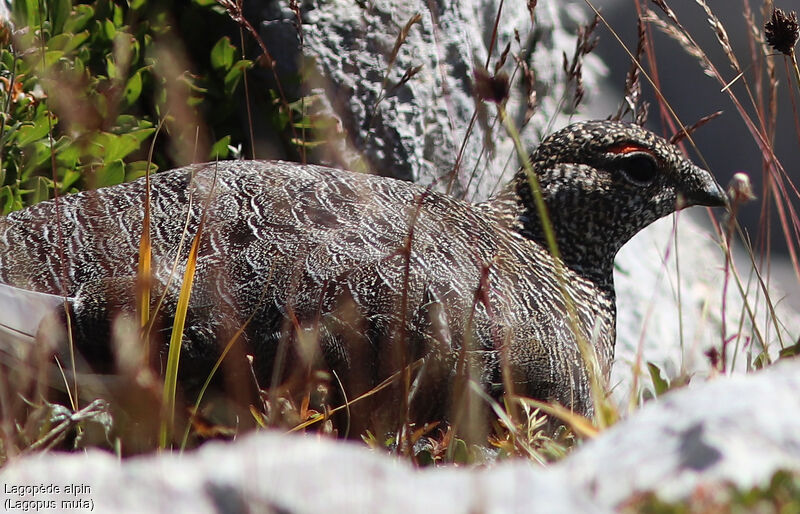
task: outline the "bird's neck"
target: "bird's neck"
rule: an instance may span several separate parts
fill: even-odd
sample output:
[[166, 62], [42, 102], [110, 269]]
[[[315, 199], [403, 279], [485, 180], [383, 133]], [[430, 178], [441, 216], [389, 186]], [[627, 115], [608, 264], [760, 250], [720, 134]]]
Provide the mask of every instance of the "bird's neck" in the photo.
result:
[[[613, 225], [605, 220], [613, 220], [613, 216], [599, 200], [588, 195], [562, 191], [550, 184], [542, 184], [542, 194], [546, 208], [548, 220], [554, 236], [559, 256], [566, 267], [595, 284], [601, 291], [613, 294], [613, 266], [614, 258], [621, 245]], [[501, 192], [486, 203], [496, 214], [502, 218], [507, 226], [518, 232], [526, 238], [534, 241], [552, 253], [543, 224], [526, 176], [520, 172]]]

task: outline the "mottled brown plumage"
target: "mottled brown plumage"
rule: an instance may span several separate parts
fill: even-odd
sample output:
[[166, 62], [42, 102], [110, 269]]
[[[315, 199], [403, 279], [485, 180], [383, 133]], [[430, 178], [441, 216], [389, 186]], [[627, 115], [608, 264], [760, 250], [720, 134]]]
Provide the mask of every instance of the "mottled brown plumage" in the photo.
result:
[[[191, 166], [152, 176], [152, 231], [155, 290], [168, 289], [165, 327], [174, 308], [189, 245], [204, 212], [206, 217], [181, 366], [185, 381], [202, 380], [229, 336], [249, 319], [242, 346], [255, 357], [254, 368], [261, 385], [270, 385], [277, 351], [284, 342], [290, 349], [282, 375], [307, 364], [335, 370], [350, 398], [372, 387], [398, 369], [402, 362], [425, 358], [414, 407], [421, 417], [444, 415], [461, 349], [477, 365], [482, 385], [495, 396], [502, 392], [501, 349], [507, 353], [517, 393], [559, 402], [585, 415], [593, 411], [586, 371], [570, 327], [552, 256], [548, 252], [525, 172], [520, 171], [501, 193], [485, 203], [470, 204], [410, 183], [316, 166], [279, 162], [231, 161]], [[545, 139], [532, 157], [564, 262], [564, 282], [578, 313], [577, 325], [584, 340], [593, 341], [603, 373], [608, 375], [613, 358], [615, 315], [612, 269], [615, 252], [640, 229], [682, 205], [724, 205], [724, 194], [709, 173], [694, 166], [666, 141], [637, 126], [601, 121], [575, 124]], [[56, 203], [48, 201], [0, 219], [0, 281], [8, 285], [72, 297], [80, 343], [95, 360], [109, 360], [105, 319], [109, 310], [131, 310], [146, 186], [141, 181], [65, 197], [59, 201], [62, 236], [56, 225]], [[176, 251], [188, 216], [187, 243]], [[171, 272], [178, 252], [176, 273]]]

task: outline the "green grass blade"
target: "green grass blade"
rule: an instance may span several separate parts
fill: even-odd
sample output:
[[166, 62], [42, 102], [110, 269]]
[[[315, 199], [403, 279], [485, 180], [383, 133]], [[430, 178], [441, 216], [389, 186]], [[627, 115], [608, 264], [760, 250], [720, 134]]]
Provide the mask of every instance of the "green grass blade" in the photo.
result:
[[199, 248], [201, 242], [209, 205], [214, 194], [214, 187], [216, 183], [216, 170], [210, 192], [204, 207], [202, 216], [188, 256], [180, 293], [176, 309], [169, 345], [163, 392], [163, 412], [159, 437], [159, 448], [164, 449], [172, 438], [172, 434], [174, 427], [176, 390], [177, 392], [177, 378], [182, 340], [195, 273]]
[[187, 261], [171, 334], [163, 390], [164, 412], [162, 419], [159, 440], [159, 447], [165, 449], [170, 438], [174, 426], [175, 400], [177, 385], [177, 378], [182, 339], [195, 272], [198, 251], [202, 234], [203, 222], [202, 220], [193, 241]]

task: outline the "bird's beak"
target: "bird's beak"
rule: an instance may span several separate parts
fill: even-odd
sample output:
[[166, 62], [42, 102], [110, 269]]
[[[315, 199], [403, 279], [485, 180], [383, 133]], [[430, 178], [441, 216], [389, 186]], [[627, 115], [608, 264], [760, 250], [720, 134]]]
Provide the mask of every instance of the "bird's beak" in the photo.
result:
[[696, 168], [696, 175], [699, 179], [695, 186], [685, 193], [685, 198], [687, 202], [688, 206], [698, 205], [712, 207], [724, 207], [728, 205], [728, 199], [727, 195], [723, 189], [709, 172], [700, 168]]

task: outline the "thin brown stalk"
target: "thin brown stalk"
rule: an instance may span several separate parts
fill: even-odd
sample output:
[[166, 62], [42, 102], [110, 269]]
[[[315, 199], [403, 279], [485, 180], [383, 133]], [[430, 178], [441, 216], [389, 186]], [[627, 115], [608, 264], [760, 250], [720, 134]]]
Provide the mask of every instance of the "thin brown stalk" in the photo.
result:
[[[478, 116], [477, 106], [474, 110], [463, 139], [462, 140], [455, 162], [450, 172], [446, 191], [447, 195], [451, 194], [454, 183], [455, 185], [455, 180], [461, 168], [464, 152]], [[465, 195], [468, 190], [468, 186], [465, 190]]]
[[634, 121], [643, 126], [647, 113], [646, 105], [642, 105], [642, 92], [639, 68], [636, 63], [641, 62], [644, 52], [647, 39], [646, 38], [645, 24], [641, 17], [637, 17], [637, 44], [635, 56], [635, 61], [632, 61], [629, 70], [626, 75], [623, 101], [622, 101], [614, 118], [619, 121], [629, 112], [633, 115]]
[[714, 32], [720, 45], [736, 71], [741, 71], [741, 67], [735, 54], [733, 51], [730, 41], [724, 26], [710, 8], [705, 0], [695, 0], [698, 5], [703, 9], [707, 17], [707, 21]]
[[701, 118], [696, 122], [689, 126], [684, 126], [669, 139], [670, 144], [676, 145], [686, 137], [690, 135], [709, 122], [718, 117], [724, 112], [722, 111], [717, 111]]
[[[471, 368], [469, 354], [472, 350], [474, 321], [475, 312], [481, 300], [483, 288], [487, 286], [488, 266], [482, 264], [479, 282], [473, 297], [469, 315], [466, 321], [463, 340], [457, 356], [456, 369], [453, 390], [452, 407], [453, 411], [451, 429], [454, 438], [460, 433], [461, 427], [469, 418], [471, 406], [470, 397]], [[452, 444], [447, 447], [446, 459], [452, 463], [456, 448], [456, 444]]]
[[394, 46], [387, 60], [387, 66], [381, 86], [381, 89], [371, 109], [370, 117], [367, 125], [371, 129], [373, 125], [379, 106], [389, 93], [408, 82], [411, 78], [422, 70], [422, 66], [413, 66], [406, 71], [400, 81], [391, 87], [389, 85], [390, 75], [400, 50], [405, 43], [414, 25], [421, 22], [422, 18], [421, 13], [416, 13], [405, 24], [396, 38]]
[[[401, 378], [405, 371], [399, 370], [388, 377], [380, 383], [368, 391], [351, 400], [328, 411], [324, 416], [322, 415], [308, 420], [288, 430], [289, 433], [300, 431], [312, 425], [328, 419], [332, 415], [344, 409], [348, 409], [354, 405], [376, 394], [390, 386], [396, 381]], [[412, 373], [421, 367], [423, 359], [419, 359], [412, 363], [409, 368]]]
[[[779, 172], [775, 174], [776, 190], [786, 195], [785, 186], [780, 179], [782, 175], [786, 176], [785, 171], [775, 156], [770, 144], [765, 140], [765, 136], [758, 129], [735, 95], [728, 88], [727, 93], [731, 99], [762, 152], [764, 156], [769, 156], [770, 160]], [[703, 67], [712, 74], [721, 84], [726, 83], [714, 66], [686, 32], [679, 34], [688, 44], [688, 50], [700, 57]], [[790, 226], [787, 222], [783, 202], [778, 201], [776, 203], [784, 232], [787, 236], [787, 241], [791, 241], [788, 230]], [[655, 90], [660, 100], [660, 104], [670, 112], [674, 119], [678, 119], [671, 107], [657, 87]], [[790, 243], [790, 254], [796, 271], [800, 277], [800, 267], [793, 247]], [[766, 296], [768, 307], [773, 310], [764, 281], [760, 280], [760, 285]], [[747, 298], [742, 298], [747, 305], [748, 313], [754, 322], [753, 313]], [[752, 253], [752, 248], [748, 245], [744, 245], [753, 263], [755, 258]], [[717, 224], [711, 216], [718, 234], [722, 234]], [[597, 12], [590, 0], [585, 0], [590, 7]], [[643, 72], [644, 76], [655, 86], [650, 76]], [[650, 10], [649, 18], [659, 19]], [[793, 206], [789, 202], [786, 207], [793, 213]], [[740, 292], [744, 293], [737, 275], [737, 285], [739, 285]], [[677, 19], [672, 12], [670, 18], [677, 23]], [[795, 192], [800, 197], [790, 180], [789, 184]], [[764, 345], [764, 342], [759, 333], [759, 338]], [[689, 141], [695, 146], [690, 136]], [[629, 54], [633, 58], [632, 54], [626, 49]], [[606, 25], [608, 24], [600, 15]]]
[[[459, 149], [454, 165], [450, 172], [446, 192], [450, 194], [461, 167], [464, 152], [472, 132], [479, 113], [477, 104], [476, 105]], [[483, 69], [489, 69], [490, 61], [497, 38], [497, 32], [502, 11], [504, 0], [501, 0], [496, 13], [490, 45], [487, 51], [487, 58]], [[536, 0], [529, 1], [528, 8], [533, 22]], [[465, 196], [469, 189], [469, 183], [464, 192]], [[472, 181], [473, 172], [470, 181]]]
[[789, 57], [790, 57], [791, 62], [795, 77], [798, 88], [800, 91], [800, 68], [798, 68], [798, 64], [796, 56], [796, 52], [792, 51]]
[[291, 109], [281, 82], [277, 72], [275, 60], [256, 30], [244, 16], [241, 3], [233, 0], [217, 0], [218, 3], [225, 8], [229, 16], [235, 22], [246, 30], [254, 39], [262, 51], [262, 61], [272, 72], [278, 92], [282, 107], [289, 120], [289, 127], [295, 140], [299, 140], [292, 120]]
[[[192, 416], [186, 426], [179, 451], [183, 452], [187, 444], [189, 435], [193, 420], [198, 412], [204, 396], [213, 378], [235, 343], [239, 341], [257, 312], [264, 295], [253, 310], [251, 314], [228, 341], [224, 347], [222, 352], [215, 362], [197, 396], [192, 411]], [[272, 276], [272, 269], [271, 267], [269, 277], [266, 283], [269, 284]]]
[[[300, 55], [304, 55], [305, 48], [304, 41], [304, 34], [302, 22], [302, 14], [298, 0], [289, 0], [289, 7], [295, 16], [294, 22], [299, 39]], [[301, 161], [304, 165], [307, 161], [307, 151], [306, 144], [307, 138], [305, 122], [301, 128], [301, 138], [302, 144], [300, 145]], [[301, 112], [304, 116], [306, 114], [306, 95], [300, 97]], [[245, 71], [245, 91], [248, 92], [246, 78], [247, 80], [246, 69]], [[251, 140], [254, 142], [252, 135], [252, 125], [251, 128]], [[255, 155], [253, 151], [253, 157], [255, 160]], [[249, 111], [247, 116], [250, 116]]]
[[730, 280], [730, 271], [732, 259], [732, 243], [735, 221], [736, 211], [737, 207], [734, 205], [731, 210], [730, 217], [728, 221], [725, 239], [723, 276], [722, 297], [720, 314], [721, 318], [720, 326], [721, 346], [720, 371], [724, 374], [727, 369], [727, 350], [729, 341], [727, 334], [727, 306], [728, 288]]
[[400, 252], [404, 260], [403, 275], [403, 284], [400, 308], [401, 316], [397, 339], [394, 346], [400, 354], [395, 358], [400, 364], [403, 371], [402, 382], [401, 407], [403, 418], [403, 423], [398, 435], [398, 451], [410, 457], [412, 449], [412, 443], [408, 438], [410, 434], [410, 404], [409, 399], [411, 387], [411, 374], [407, 336], [408, 294], [413, 243], [416, 225], [423, 205], [428, 194], [427, 190], [419, 195], [415, 202], [415, 207], [411, 214], [411, 218], [409, 222], [409, 231], [406, 238], [405, 243]]
[[487, 55], [486, 62], [484, 66], [485, 69], [489, 69], [490, 61], [492, 55], [497, 42], [497, 38], [498, 28], [504, 4], [504, 0], [500, 0], [497, 10], [494, 23], [489, 47], [487, 51]]
[[[242, 75], [245, 97], [246, 110], [248, 123], [248, 132], [249, 138], [251, 159], [256, 160], [256, 153], [254, 131], [252, 112], [252, 105], [249, 91], [248, 70], [245, 68]], [[244, 31], [241, 25], [239, 25], [240, 44], [242, 52], [242, 58], [246, 60], [246, 50], [244, 36]], [[305, 152], [303, 148], [303, 162], [305, 162]], [[241, 0], [239, 0], [240, 7], [241, 9]]]
[[[799, 222], [786, 192], [785, 185], [780, 177], [776, 177], [776, 179], [772, 184], [777, 186], [778, 197], [776, 203], [778, 209], [782, 227], [788, 244], [791, 258], [796, 273], [800, 278], [800, 265], [793, 242], [798, 240], [797, 236], [800, 232], [797, 226]], [[762, 130], [758, 129], [733, 92], [729, 88], [725, 90], [733, 102], [764, 156], [769, 156], [770, 161], [774, 163], [774, 167], [768, 168], [778, 170], [787, 180], [794, 193], [800, 198], [800, 194], [786, 174], [775, 155], [771, 145], [762, 131], [766, 124], [760, 112], [755, 110]], [[706, 70], [722, 83], [726, 83], [714, 65], [686, 31], [674, 16], [673, 20], [682, 36], [694, 50]], [[748, 85], [745, 80], [745, 87], [752, 105], [758, 106]], [[792, 220], [790, 225], [784, 212], [784, 208], [789, 210]], [[790, 227], [796, 232], [795, 237], [790, 236]], [[739, 63], [731, 61], [734, 67]]]
[[[757, 109], [762, 112], [766, 112], [764, 102], [763, 65], [770, 60], [764, 58], [764, 52], [760, 51], [766, 46], [762, 34], [762, 28], [756, 23], [754, 14], [751, 9], [749, 0], [742, 0], [744, 20], [748, 27], [747, 37], [748, 47], [756, 81], [754, 85], [756, 93], [757, 105]], [[767, 134], [772, 135], [769, 124], [767, 130]], [[768, 121], [772, 118], [767, 117]]]
[[[58, 179], [55, 150], [55, 145], [53, 134], [52, 114], [46, 101], [44, 103], [47, 113], [46, 117], [48, 121], [48, 137], [52, 178], [54, 185], [54, 197], [57, 237], [58, 242], [57, 249], [59, 259], [60, 291], [64, 299], [64, 309], [67, 326], [67, 336], [73, 382], [73, 388], [69, 389], [69, 384], [65, 384], [68, 394], [70, 403], [73, 411], [78, 411], [78, 394], [77, 371], [75, 353], [75, 347], [71, 327], [71, 316], [67, 301], [67, 283], [66, 260], [64, 250], [65, 243], [61, 209], [59, 208], [60, 198], [57, 187]], [[43, 16], [44, 6], [41, 0], [38, 4], [41, 64], [43, 76], [47, 71], [46, 66], [46, 43], [44, 39], [44, 21]]]

